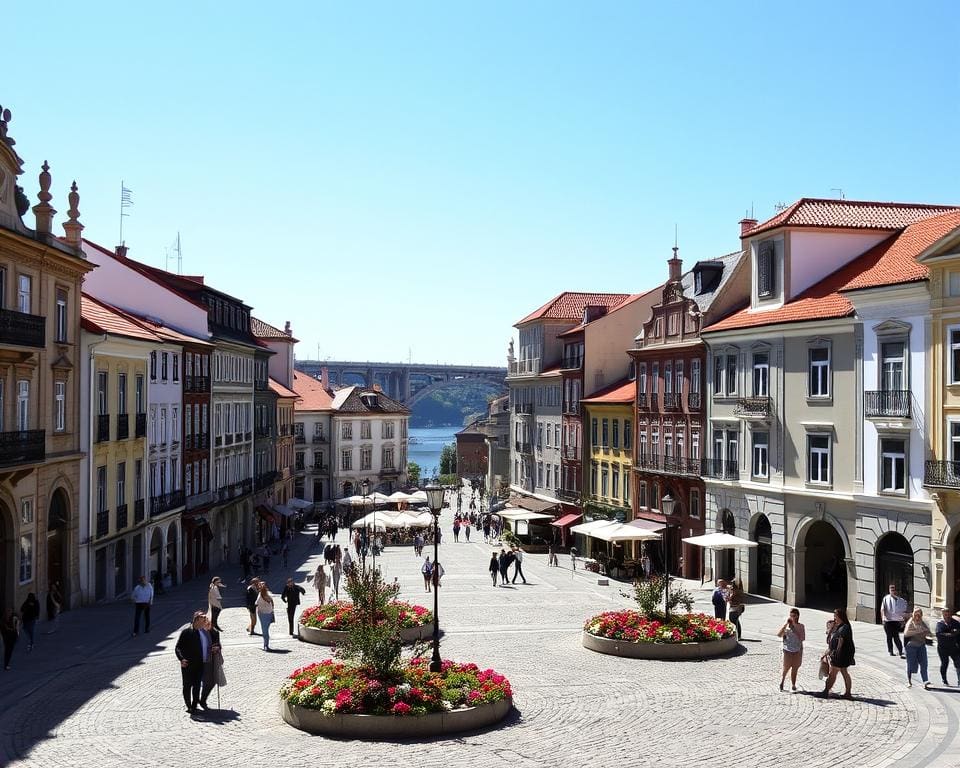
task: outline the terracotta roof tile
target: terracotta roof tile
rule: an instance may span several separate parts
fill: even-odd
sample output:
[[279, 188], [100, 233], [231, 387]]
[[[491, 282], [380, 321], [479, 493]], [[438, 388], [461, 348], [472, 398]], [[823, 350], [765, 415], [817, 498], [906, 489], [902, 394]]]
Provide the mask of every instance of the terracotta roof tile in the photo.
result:
[[93, 332], [110, 334], [157, 343], [162, 343], [162, 339], [143, 325], [116, 308], [83, 293], [81, 297], [81, 321], [82, 327]]
[[333, 397], [324, 387], [321, 382], [299, 371], [294, 371], [293, 389], [299, 398], [295, 406], [295, 411], [323, 411], [332, 409]]
[[588, 398], [583, 398], [580, 402], [588, 404], [609, 404], [607, 405], [633, 403], [636, 393], [636, 380], [622, 380], [614, 384], [600, 390]]
[[271, 390], [281, 397], [288, 398], [297, 398], [299, 397], [298, 393], [289, 389], [275, 379], [271, 377], [269, 379], [269, 386]]
[[956, 209], [956, 206], [945, 205], [845, 200], [802, 198], [789, 207], [745, 233], [742, 237], [748, 237], [783, 226], [822, 228], [855, 228], [887, 230], [901, 229], [922, 219]]
[[515, 327], [534, 320], [543, 319], [561, 319], [582, 322], [584, 310], [587, 306], [601, 305], [612, 309], [627, 300], [633, 298], [630, 294], [563, 292], [516, 323]]
[[252, 334], [259, 339], [277, 339], [294, 343], [298, 341], [289, 334], [251, 315], [250, 320], [250, 329]]

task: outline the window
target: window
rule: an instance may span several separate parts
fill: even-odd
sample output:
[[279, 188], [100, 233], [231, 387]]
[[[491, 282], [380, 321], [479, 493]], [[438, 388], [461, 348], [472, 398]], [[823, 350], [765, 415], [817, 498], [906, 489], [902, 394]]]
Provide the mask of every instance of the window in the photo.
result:
[[25, 314], [31, 314], [32, 278], [27, 275], [18, 275], [18, 311]]
[[352, 436], [353, 432], [352, 427], [352, 422], [343, 422], [341, 425], [341, 439], [348, 440], [352, 440]]
[[361, 463], [360, 470], [371, 470], [372, 466], [372, 452], [371, 447], [361, 447]]
[[700, 389], [701, 379], [701, 361], [696, 359], [691, 362], [691, 374], [689, 391], [693, 393], [698, 393], [702, 390]]
[[769, 432], [752, 432], [752, 476], [756, 478], [768, 478]]
[[830, 397], [830, 349], [825, 347], [810, 348], [809, 355], [809, 397]]
[[664, 440], [664, 457], [669, 458], [673, 458], [673, 433], [665, 430], [663, 438]]
[[737, 358], [736, 354], [719, 354], [714, 356], [714, 375], [713, 390], [715, 395], [720, 396], [734, 396], [737, 390], [736, 383]]
[[753, 356], [753, 397], [769, 397], [769, 355], [766, 353], [755, 353]]
[[97, 511], [101, 512], [105, 511], [107, 507], [106, 498], [106, 466], [99, 466], [97, 469]]
[[160, 408], [160, 429], [158, 438], [155, 442], [159, 443], [163, 443], [167, 442], [167, 408]]
[[371, 439], [371, 422], [367, 420], [363, 420], [360, 424], [361, 428], [361, 439], [367, 440]]
[[638, 506], [642, 508], [647, 507], [647, 485], [646, 481], [639, 481], [638, 484]]
[[684, 365], [682, 360], [677, 360], [675, 363], [675, 391], [677, 395], [681, 395], [683, 391], [683, 383]]
[[168, 381], [168, 352], [162, 352], [161, 357], [161, 381]]
[[552, 482], [552, 465], [548, 463], [545, 468], [546, 469], [545, 478], [545, 488], [550, 489]]
[[757, 285], [759, 298], [768, 298], [774, 295], [775, 289], [775, 245], [773, 240], [760, 242], [758, 249], [757, 262]]
[[951, 328], [949, 332], [950, 356], [950, 369], [951, 375], [949, 384], [960, 384], [960, 328]]
[[97, 374], [97, 393], [98, 415], [107, 415], [109, 411], [108, 400], [108, 373], [105, 371], [99, 371]]
[[696, 429], [691, 431], [690, 459], [696, 460], [700, 458], [700, 432]]
[[140, 414], [145, 412], [144, 407], [144, 376], [141, 374], [136, 374], [135, 387], [136, 413]]
[[602, 434], [602, 446], [606, 449], [609, 445], [609, 420], [605, 418], [602, 421], [601, 436]]
[[30, 389], [30, 382], [26, 380], [19, 380], [17, 386], [18, 393], [17, 408], [17, 423], [19, 431], [27, 431], [29, 428], [29, 411]]
[[546, 446], [551, 447], [552, 430], [549, 424], [546, 424]]
[[631, 490], [630, 473], [625, 468], [623, 480], [623, 502], [625, 506], [630, 506], [631, 498]]
[[543, 423], [537, 421], [537, 440], [536, 442], [538, 450], [542, 448], [543, 444]]
[[623, 448], [628, 451], [632, 449], [632, 420], [625, 420], [623, 430]]
[[143, 462], [140, 458], [135, 461], [135, 474], [134, 483], [135, 481], [134, 496], [135, 500], [141, 500], [143, 497]]
[[127, 415], [127, 374], [123, 373], [119, 373], [117, 383], [117, 411], [119, 415]]
[[116, 494], [116, 504], [118, 508], [126, 503], [125, 489], [126, 481], [126, 462], [118, 462], [117, 467]]
[[664, 389], [663, 387], [664, 394], [673, 394], [672, 362], [665, 362], [664, 371]]
[[537, 461], [537, 472], [536, 485], [542, 487], [543, 487], [544, 483], [544, 466], [542, 461]]
[[640, 431], [639, 435], [638, 456], [641, 461], [647, 456], [647, 435], [646, 431]]
[[650, 486], [650, 507], [655, 509], [659, 509], [660, 502], [659, 491], [659, 487], [656, 482], [652, 482]]
[[608, 496], [609, 472], [609, 465], [605, 462], [601, 467], [601, 496], [604, 498]]
[[20, 537], [19, 577], [20, 585], [32, 581], [33, 549], [33, 538], [32, 534], [27, 534]]
[[737, 390], [736, 383], [736, 374], [737, 360], [736, 355], [728, 355], [726, 358], [726, 375], [725, 390], [728, 395], [736, 394]]
[[[559, 423], [554, 425], [554, 446], [560, 448], [560, 427]], [[548, 427], [549, 430], [549, 424]]]
[[684, 428], [678, 425], [675, 437], [676, 441], [676, 457], [680, 459], [684, 458]]
[[[382, 461], [384, 469], [394, 469], [394, 448], [391, 446], [384, 446]], [[321, 458], [321, 464], [322, 462], [322, 454], [320, 454]]]
[[615, 463], [612, 467], [612, 474], [611, 497], [616, 500], [620, 500], [620, 465]]
[[695, 488], [690, 490], [689, 511], [690, 517], [698, 519], [701, 517], [701, 509], [700, 490]]
[[596, 463], [592, 463], [591, 468], [590, 489], [591, 495], [595, 496], [597, 495], [598, 477], [598, 467]]
[[151, 351], [150, 356], [150, 375], [151, 381], [157, 381], [157, 355], [156, 351]]
[[56, 296], [55, 331], [57, 342], [67, 342], [68, 317], [67, 312], [67, 292], [62, 289], [57, 289]]
[[950, 460], [953, 462], [960, 462], [960, 421], [949, 421], [950, 441]]
[[808, 479], [810, 483], [825, 484], [830, 484], [830, 435], [808, 435]]
[[173, 375], [172, 378], [174, 382], [179, 382], [179, 362], [180, 364], [179, 355], [175, 352], [172, 356]]
[[591, 438], [592, 446], [595, 447], [599, 446], [598, 435], [598, 418], [592, 418], [591, 425]]
[[21, 523], [24, 525], [31, 525], [34, 519], [33, 508], [33, 498], [26, 498], [21, 501]]
[[659, 363], [655, 361], [652, 365], [651, 377], [650, 386], [650, 390], [652, 394], [656, 395], [658, 391], [659, 371]]
[[880, 492], [902, 494], [906, 493], [906, 441], [902, 439], [884, 438], [880, 440], [881, 454], [881, 483]]
[[653, 427], [651, 430], [651, 456], [656, 457], [660, 457], [660, 443], [659, 428]]
[[880, 344], [881, 352], [881, 376], [880, 389], [885, 392], [896, 392], [905, 390], [904, 380], [905, 360], [905, 344], [901, 342], [885, 342]]
[[637, 380], [638, 384], [638, 393], [641, 395], [645, 395], [647, 388], [647, 367], [646, 363], [640, 363], [638, 369], [638, 376]]
[[615, 449], [619, 449], [620, 445], [620, 441], [619, 430], [620, 423], [619, 419], [612, 419], [612, 447]]
[[55, 406], [54, 409], [54, 428], [56, 432], [65, 432], [65, 406], [66, 384], [64, 381], [56, 381], [54, 385]]

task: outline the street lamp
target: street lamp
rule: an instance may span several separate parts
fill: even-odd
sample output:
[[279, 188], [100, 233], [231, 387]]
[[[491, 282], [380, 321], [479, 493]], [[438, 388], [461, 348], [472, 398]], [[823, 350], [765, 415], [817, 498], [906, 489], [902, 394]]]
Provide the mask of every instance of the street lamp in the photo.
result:
[[[364, 479], [361, 483], [361, 490], [364, 501], [362, 507], [364, 516], [365, 516], [366, 504], [369, 488], [369, 479]], [[363, 548], [362, 567], [365, 572], [366, 549], [370, 547], [370, 543], [367, 539], [366, 546]], [[366, 541], [366, 526], [364, 526], [364, 538]], [[375, 549], [374, 551], [374, 569], [375, 567]]]
[[444, 487], [435, 485], [428, 485], [425, 489], [429, 508], [434, 520], [434, 571], [438, 576], [434, 583], [434, 608], [433, 617], [434, 621], [433, 634], [433, 652], [430, 667], [431, 672], [440, 672], [442, 664], [439, 647], [438, 590], [439, 581], [438, 562], [439, 520], [444, 501]]
[[669, 620], [669, 586], [670, 578], [668, 557], [669, 555], [669, 534], [670, 526], [667, 520], [672, 514], [675, 502], [669, 492], [661, 498], [661, 510], [665, 518], [665, 526], [663, 540], [663, 554], [665, 575], [664, 576], [664, 592], [665, 622]]

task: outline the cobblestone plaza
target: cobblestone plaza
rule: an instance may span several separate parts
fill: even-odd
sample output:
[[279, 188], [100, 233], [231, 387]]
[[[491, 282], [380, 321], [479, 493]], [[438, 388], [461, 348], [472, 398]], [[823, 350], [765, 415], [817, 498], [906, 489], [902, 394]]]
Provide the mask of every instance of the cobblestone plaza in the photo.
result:
[[[222, 622], [227, 686], [220, 691], [220, 711], [192, 718], [183, 710], [174, 644], [180, 626], [206, 601], [202, 585], [192, 584], [157, 598], [152, 633], [131, 639], [132, 606], [107, 605], [64, 615], [58, 633], [38, 635], [37, 648], [28, 655], [22, 641], [4, 678], [1, 763], [37, 766], [214, 766], [298, 764], [405, 766], [522, 766], [639, 765], [960, 766], [960, 688], [940, 688], [935, 651], [930, 657], [934, 690], [906, 689], [903, 661], [887, 657], [881, 627], [855, 623], [854, 701], [817, 698], [816, 663], [826, 612], [802, 611], [809, 638], [798, 694], [778, 692], [780, 653], [775, 633], [786, 612], [780, 603], [752, 601], [743, 617], [744, 641], [736, 656], [708, 661], [667, 663], [609, 657], [587, 651], [580, 644], [581, 623], [591, 614], [629, 604], [617, 582], [602, 587], [591, 573], [546, 567], [546, 556], [530, 555], [523, 562], [529, 584], [492, 588], [486, 569], [491, 548], [475, 537], [471, 543], [444, 541], [440, 557], [446, 571], [440, 596], [443, 656], [494, 668], [508, 676], [515, 692], [515, 712], [497, 729], [422, 743], [368, 743], [311, 737], [284, 724], [279, 717], [277, 691], [285, 675], [298, 666], [329, 656], [329, 650], [287, 637], [281, 605], [269, 654], [262, 651], [260, 638], [245, 634], [246, 616], [236, 570], [231, 571]], [[388, 579], [399, 578], [402, 598], [432, 606], [411, 547], [391, 547], [376, 561]], [[302, 534], [292, 552], [289, 572], [301, 583], [315, 568], [319, 553]], [[693, 583], [699, 608], [709, 611], [709, 591]], [[274, 568], [268, 579], [277, 595], [287, 574]]]

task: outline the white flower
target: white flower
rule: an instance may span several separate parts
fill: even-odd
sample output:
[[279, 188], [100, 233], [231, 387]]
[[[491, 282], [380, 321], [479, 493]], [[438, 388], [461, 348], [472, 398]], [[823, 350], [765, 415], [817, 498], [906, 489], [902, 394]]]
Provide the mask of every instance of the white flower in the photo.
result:
[[411, 689], [411, 684], [404, 683], [397, 686], [397, 692], [405, 697], [409, 693]]
[[335, 711], [336, 704], [334, 700], [330, 699], [324, 701], [322, 705], [321, 710], [324, 714], [332, 715]]
[[451, 702], [446, 700], [442, 700], [441, 702], [442, 706], [445, 711], [450, 711], [454, 708], [452, 703]]

